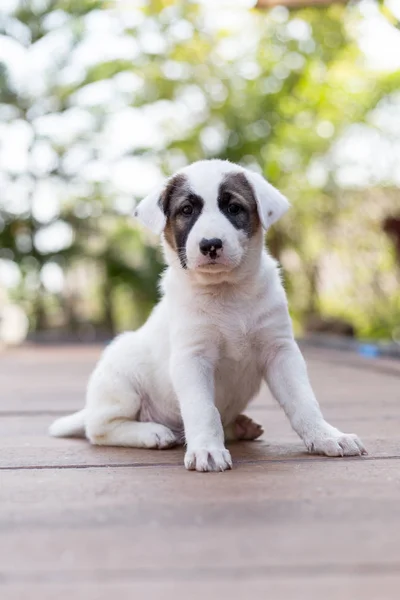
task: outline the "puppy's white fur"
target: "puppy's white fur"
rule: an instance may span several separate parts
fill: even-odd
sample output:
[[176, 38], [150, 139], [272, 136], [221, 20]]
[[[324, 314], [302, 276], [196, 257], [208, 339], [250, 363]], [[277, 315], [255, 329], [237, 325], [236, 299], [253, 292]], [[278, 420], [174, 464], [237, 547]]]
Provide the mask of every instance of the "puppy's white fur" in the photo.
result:
[[[56, 420], [49, 431], [53, 436], [85, 435], [93, 444], [132, 447], [163, 448], [186, 441], [185, 468], [203, 471], [229, 469], [233, 463], [224, 443], [225, 434], [259, 390], [264, 379], [308, 450], [330, 456], [359, 455], [366, 451], [355, 434], [343, 434], [324, 420], [308, 379], [305, 363], [294, 339], [285, 295], [277, 265], [264, 248], [264, 232], [261, 227], [250, 237], [233, 225], [218, 208], [218, 186], [227, 174], [241, 172], [245, 175], [253, 191], [261, 224], [265, 230], [286, 211], [289, 205], [286, 199], [259, 175], [226, 161], [200, 161], [182, 170], [191, 191], [203, 199], [204, 205], [201, 214], [191, 229], [185, 244], [187, 265], [184, 269], [175, 250], [164, 239], [163, 244], [168, 267], [162, 280], [163, 297], [146, 322], [139, 330], [121, 335], [106, 349], [89, 381], [86, 406], [80, 413]], [[163, 232], [167, 219], [160, 204], [161, 187], [143, 200], [138, 209], [138, 218], [156, 233]], [[212, 262], [198, 250], [202, 238], [220, 238], [224, 248]]]

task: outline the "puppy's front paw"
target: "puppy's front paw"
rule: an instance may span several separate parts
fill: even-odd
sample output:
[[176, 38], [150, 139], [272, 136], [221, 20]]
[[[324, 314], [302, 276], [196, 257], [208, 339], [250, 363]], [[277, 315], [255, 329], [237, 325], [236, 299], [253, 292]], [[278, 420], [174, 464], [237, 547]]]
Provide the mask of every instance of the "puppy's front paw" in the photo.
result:
[[338, 456], [359, 456], [368, 454], [365, 447], [356, 434], [345, 434], [325, 422], [322, 426], [317, 429], [311, 436], [305, 438], [305, 443], [308, 449], [311, 453], [320, 454], [333, 457]]
[[201, 472], [212, 471], [224, 471], [232, 468], [232, 461], [230, 452], [223, 447], [207, 447], [193, 448], [189, 447], [185, 455], [184, 463], [187, 470], [196, 470]]

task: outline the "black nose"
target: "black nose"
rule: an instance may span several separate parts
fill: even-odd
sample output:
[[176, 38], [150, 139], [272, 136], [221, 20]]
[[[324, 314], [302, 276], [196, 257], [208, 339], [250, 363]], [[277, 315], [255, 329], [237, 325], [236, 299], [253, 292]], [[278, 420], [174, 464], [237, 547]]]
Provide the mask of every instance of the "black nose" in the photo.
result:
[[205, 255], [209, 254], [210, 256], [215, 258], [217, 254], [217, 251], [222, 249], [223, 244], [221, 239], [217, 238], [207, 239], [203, 238], [200, 242], [199, 246], [201, 253]]

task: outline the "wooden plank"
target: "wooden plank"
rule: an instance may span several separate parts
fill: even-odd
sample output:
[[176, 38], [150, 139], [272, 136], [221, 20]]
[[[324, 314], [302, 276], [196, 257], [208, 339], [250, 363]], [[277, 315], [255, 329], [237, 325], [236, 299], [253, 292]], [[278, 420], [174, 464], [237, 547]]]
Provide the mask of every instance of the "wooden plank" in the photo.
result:
[[[0, 414], [43, 412], [56, 415], [63, 414], [79, 409], [83, 406], [87, 380], [103, 348], [95, 347], [38, 348], [17, 350], [0, 355]], [[337, 406], [359, 405], [364, 407], [368, 404], [376, 405], [378, 401], [382, 409], [389, 409], [399, 402], [399, 383], [400, 375], [394, 370], [398, 365], [397, 361], [384, 361], [393, 365], [393, 373], [379, 372], [380, 361], [371, 361], [350, 355], [346, 366], [346, 356], [339, 352], [318, 350], [306, 348], [305, 353], [311, 379], [318, 397], [324, 407], [333, 404]], [[268, 392], [264, 392], [262, 403], [274, 404]], [[381, 395], [384, 384], [385, 394]]]
[[[94, 448], [80, 440], [51, 439], [47, 434], [47, 427], [58, 414], [65, 414], [82, 406], [86, 380], [100, 352], [100, 348], [78, 349], [64, 349], [14, 352], [0, 360], [0, 376], [3, 380], [2, 397], [3, 417], [0, 421], [0, 437], [2, 441], [0, 467], [67, 466], [126, 464], [168, 464], [182, 465], [182, 449], [161, 452], [134, 449]], [[357, 432], [367, 445], [371, 456], [399, 456], [400, 448], [397, 432], [399, 397], [399, 377], [373, 370], [355, 369], [351, 366], [324, 361], [325, 353], [319, 350], [317, 354], [307, 351], [309, 369], [316, 393], [327, 419], [344, 431]], [[305, 457], [303, 444], [292, 431], [286, 417], [265, 388], [262, 393], [246, 412], [265, 427], [263, 443], [249, 444], [233, 447], [233, 454], [236, 461], [262, 460]], [[14, 393], [20, 391], [19, 409], [15, 410]], [[24, 377], [16, 377], [17, 366], [24, 369]], [[56, 391], [63, 389], [63, 396]]]
[[[28, 415], [3, 417], [0, 421], [0, 437], [1, 441], [0, 468], [65, 467], [92, 465], [172, 465], [181, 466], [183, 462], [183, 448], [164, 450], [94, 447], [85, 440], [52, 438], [47, 434], [47, 430], [54, 417], [47, 415], [29, 416]], [[246, 412], [264, 427], [265, 432], [260, 440], [253, 442], [231, 444], [230, 449], [236, 464], [251, 461], [310, 459], [315, 459], [306, 450], [302, 442], [292, 430], [283, 412], [275, 405], [270, 406], [260, 401]], [[325, 410], [326, 417], [337, 426], [350, 433], [356, 431], [366, 444], [370, 457], [400, 456], [400, 447], [398, 418], [394, 410], [383, 414], [380, 404], [367, 406], [364, 413], [360, 416], [358, 407], [340, 407], [328, 406]]]
[[95, 581], [100, 572], [103, 580], [123, 580], [126, 574], [144, 580], [228, 580], [239, 576], [252, 580], [265, 574], [295, 576], [304, 571], [307, 577], [352, 574], [367, 572], [398, 573], [400, 568], [400, 519], [398, 461], [333, 461], [328, 462], [255, 464], [220, 475], [189, 474], [180, 469], [150, 468], [25, 472], [22, 479], [17, 471], [2, 472], [0, 527], [2, 543], [0, 547], [0, 573], [3, 579], [34, 578], [38, 582], [75, 580], [85, 582]]
[[84, 402], [84, 395], [88, 377], [102, 351], [101, 347], [94, 346], [44, 347], [39, 347], [17, 349], [0, 354], [0, 413], [24, 411], [47, 411], [57, 413], [62, 413], [80, 408]]
[[29, 600], [72, 600], [109, 600], [112, 596], [122, 600], [144, 599], [149, 600], [180, 600], [185, 597], [194, 600], [222, 600], [226, 598], [237, 600], [268, 597], [274, 600], [308, 600], [321, 597], [325, 600], [355, 600], [362, 599], [397, 600], [400, 583], [400, 577], [393, 574], [376, 575], [375, 573], [321, 576], [308, 579], [306, 573], [294, 577], [282, 575], [275, 578], [259, 575], [251, 579], [234, 577], [226, 581], [201, 581], [197, 580], [179, 581], [122, 581], [118, 579], [112, 582], [84, 583], [73, 583], [69, 581], [49, 583], [6, 584], [0, 587], [4, 600], [26, 600], [29, 591]]

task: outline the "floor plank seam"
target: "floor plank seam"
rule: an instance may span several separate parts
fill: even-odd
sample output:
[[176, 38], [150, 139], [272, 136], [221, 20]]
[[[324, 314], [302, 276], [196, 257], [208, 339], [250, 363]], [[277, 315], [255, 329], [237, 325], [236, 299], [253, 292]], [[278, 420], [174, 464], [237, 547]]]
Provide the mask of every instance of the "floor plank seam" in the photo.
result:
[[143, 568], [133, 569], [77, 570], [32, 572], [0, 572], [0, 584], [31, 583], [43, 583], [47, 584], [71, 582], [75, 583], [96, 582], [111, 583], [128, 581], [137, 582], [147, 582], [151, 581], [164, 582], [211, 581], [252, 579], [259, 578], [265, 579], [270, 578], [299, 578], [303, 579], [315, 577], [350, 576], [354, 577], [399, 576], [400, 572], [400, 563], [377, 563], [341, 564], [327, 563], [318, 565], [283, 565], [227, 566], [178, 569], [174, 568], [162, 569]]
[[[11, 466], [13, 465], [0, 466], [0, 471], [40, 470], [59, 470], [119, 468], [177, 468], [181, 468], [183, 463], [168, 463], [158, 462], [156, 463], [120, 463], [98, 464], [82, 464], [60, 465], [21, 465]], [[353, 461], [365, 462], [391, 460], [399, 460], [400, 456], [394, 455], [389, 456], [349, 457], [336, 458], [322, 457], [306, 458], [296, 457], [288, 459], [253, 459], [235, 460], [235, 466], [245, 465], [270, 464], [278, 463], [281, 464], [290, 464], [322, 462], [336, 464], [339, 462], [343, 464], [346, 462]]]

